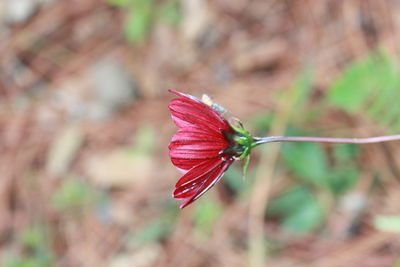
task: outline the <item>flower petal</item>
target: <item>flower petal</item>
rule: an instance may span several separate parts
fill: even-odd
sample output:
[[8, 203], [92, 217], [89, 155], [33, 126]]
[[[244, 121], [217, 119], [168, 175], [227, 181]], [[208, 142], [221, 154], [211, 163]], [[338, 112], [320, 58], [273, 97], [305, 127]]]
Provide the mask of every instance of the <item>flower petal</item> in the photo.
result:
[[169, 154], [172, 160], [184, 160], [203, 159], [207, 159], [216, 158], [220, 157], [220, 150], [187, 150], [173, 149], [175, 150], [170, 150]]
[[196, 151], [201, 150], [214, 150], [223, 151], [227, 146], [226, 142], [219, 142], [204, 140], [176, 140], [178, 141], [173, 141], [169, 144], [169, 148], [170, 150], [174, 150], [178, 149], [179, 150], [192, 150]]
[[175, 167], [176, 167], [182, 171], [187, 171], [200, 164], [204, 162], [207, 159], [171, 159], [171, 161]]
[[170, 92], [175, 94], [179, 96], [179, 98], [173, 99], [170, 104], [169, 108], [171, 112], [172, 118], [178, 127], [183, 128], [190, 126], [205, 127], [211, 130], [219, 131], [224, 130], [232, 130], [229, 124], [219, 113], [209, 106], [197, 99], [191, 96], [174, 91], [170, 90]]
[[184, 170], [188, 170], [201, 163], [208, 159], [219, 158], [221, 157], [221, 152], [229, 146], [229, 142], [222, 138], [222, 133], [220, 138], [207, 136], [206, 133], [194, 132], [186, 131], [181, 128], [173, 138], [169, 146], [169, 153], [172, 163], [177, 167]]
[[219, 159], [213, 159], [205, 161], [194, 167], [183, 175], [176, 184], [175, 187], [179, 187], [189, 182], [192, 182], [196, 180], [194, 179], [200, 178], [205, 175], [216, 167], [220, 164], [221, 164], [221, 159], [217, 158]]
[[[209, 161], [208, 163], [204, 163], [195, 167], [185, 174], [181, 179], [185, 180], [182, 182], [178, 181], [178, 186], [174, 189], [173, 197], [179, 200], [184, 202], [180, 207], [181, 209], [185, 207], [200, 197], [216, 183], [220, 180], [226, 170], [232, 163], [234, 159], [230, 159], [225, 161], [223, 159], [219, 159], [219, 161]], [[208, 166], [208, 171], [202, 172], [207, 169]]]
[[179, 106], [171, 104], [169, 107], [173, 120], [179, 128], [183, 128], [191, 126], [203, 127], [208, 129], [211, 131], [215, 131], [217, 132], [223, 129], [227, 129], [227, 126], [218, 122], [217, 120], [208, 117], [204, 115], [199, 111], [197, 112], [191, 109], [184, 109]]
[[191, 114], [195, 115], [198, 119], [206, 121], [212, 121], [214, 125], [218, 128], [225, 128], [227, 123], [225, 119], [217, 112], [209, 106], [203, 103], [192, 102], [194, 101], [189, 102], [179, 98], [171, 101], [169, 106], [171, 110], [185, 114]]
[[215, 141], [228, 143], [226, 142], [228, 142], [223, 134], [220, 132], [209, 131], [195, 127], [185, 127], [187, 128], [179, 129], [177, 132], [173, 137], [171, 141], [174, 142], [174, 141], [185, 140], [195, 140], [193, 141], [200, 140]]

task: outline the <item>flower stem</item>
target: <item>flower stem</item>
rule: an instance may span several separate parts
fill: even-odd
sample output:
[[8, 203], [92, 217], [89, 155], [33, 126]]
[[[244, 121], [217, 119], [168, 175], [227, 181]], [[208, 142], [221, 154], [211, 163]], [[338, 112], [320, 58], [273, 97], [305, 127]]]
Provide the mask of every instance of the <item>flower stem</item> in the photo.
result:
[[253, 137], [254, 143], [253, 141], [252, 147], [265, 143], [276, 142], [313, 142], [328, 143], [359, 144], [378, 143], [383, 142], [400, 140], [400, 135], [395, 135], [381, 136], [365, 138], [342, 138], [320, 137], [313, 137], [291, 136], [280, 136], [258, 137]]

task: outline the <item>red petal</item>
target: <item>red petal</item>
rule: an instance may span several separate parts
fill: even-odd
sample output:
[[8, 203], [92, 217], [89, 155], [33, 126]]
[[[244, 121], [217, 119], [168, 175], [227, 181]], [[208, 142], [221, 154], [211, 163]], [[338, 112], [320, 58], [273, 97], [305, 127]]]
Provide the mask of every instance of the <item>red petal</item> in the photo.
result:
[[192, 129], [180, 129], [173, 138], [169, 146], [170, 151], [169, 153], [172, 163], [177, 167], [184, 170], [188, 170], [208, 159], [215, 158], [219, 158], [222, 151], [229, 146], [229, 143], [222, 134], [213, 132], [211, 136], [209, 136], [207, 131], [200, 129]]
[[173, 149], [175, 150], [170, 150], [169, 156], [170, 154], [171, 159], [205, 159], [216, 158], [220, 157], [220, 150], [187, 150]]
[[179, 106], [174, 105], [170, 105], [169, 108], [172, 115], [174, 121], [178, 127], [183, 128], [191, 126], [203, 127], [208, 129], [211, 131], [215, 131], [217, 132], [223, 129], [227, 129], [227, 126], [218, 122], [217, 120], [208, 117], [201, 113], [201, 111], [197, 112], [191, 109], [184, 109]]
[[175, 135], [173, 136], [172, 141], [185, 140], [195, 140], [193, 141], [199, 140], [216, 141], [223, 142], [227, 142], [227, 141], [224, 135], [220, 132], [209, 131], [195, 127], [188, 127], [183, 129], [179, 129]]
[[204, 162], [207, 159], [171, 159], [172, 164], [178, 168], [186, 171], [192, 169], [193, 167], [198, 165]]
[[171, 112], [173, 120], [179, 128], [184, 128], [190, 126], [204, 127], [213, 130], [217, 131], [224, 130], [232, 130], [229, 124], [219, 113], [209, 106], [205, 104], [199, 100], [191, 96], [174, 91], [170, 90], [169, 91], [181, 97], [174, 99], [170, 102], [169, 108]]
[[[226, 161], [220, 159], [218, 164], [218, 161], [214, 162], [212, 161], [208, 162], [209, 165], [206, 163], [197, 166], [192, 169], [182, 177], [186, 182], [176, 187], [173, 194], [174, 198], [184, 202], [179, 208], [183, 208], [191, 203], [200, 197], [216, 183], [220, 180], [226, 170], [232, 163], [234, 159], [230, 159]], [[207, 166], [209, 167], [209, 170], [204, 173], [201, 171], [207, 170]], [[179, 180], [178, 184], [181, 182]]]
[[194, 167], [179, 179], [175, 186], [176, 188], [182, 186], [187, 183], [195, 181], [196, 178], [200, 178], [212, 170], [220, 164], [221, 164], [221, 160], [219, 157], [218, 159], [214, 159], [205, 161]]
[[225, 128], [227, 123], [225, 119], [217, 112], [214, 109], [207, 105], [203, 103], [198, 103], [193, 101], [189, 102], [183, 99], [179, 98], [177, 99], [173, 99], [170, 103], [169, 107], [174, 110], [178, 112], [185, 113], [195, 113], [197, 117], [201, 118], [207, 121], [213, 121], [213, 123], [217, 126], [221, 128]]
[[178, 149], [181, 150], [196, 150], [194, 151], [201, 150], [216, 150], [220, 151], [224, 150], [227, 146], [228, 145], [224, 142], [216, 142], [204, 140], [181, 140], [177, 141], [172, 141], [169, 146], [169, 149], [172, 150]]

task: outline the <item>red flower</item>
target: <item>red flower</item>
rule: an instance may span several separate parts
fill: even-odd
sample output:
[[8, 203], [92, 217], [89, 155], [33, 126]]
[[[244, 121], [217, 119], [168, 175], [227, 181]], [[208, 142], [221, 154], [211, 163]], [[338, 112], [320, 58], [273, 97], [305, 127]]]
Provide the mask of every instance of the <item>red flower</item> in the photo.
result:
[[183, 202], [179, 208], [184, 208], [201, 196], [217, 182], [220, 180], [224, 173], [233, 162], [235, 156], [240, 156], [242, 153], [240, 146], [234, 146], [233, 138], [237, 133], [220, 113], [196, 98], [192, 96], [171, 90], [168, 90], [178, 96], [170, 102], [169, 107], [173, 121], [180, 128], [173, 137], [169, 145], [169, 153], [171, 160], [174, 165], [185, 173], [176, 184], [173, 197]]

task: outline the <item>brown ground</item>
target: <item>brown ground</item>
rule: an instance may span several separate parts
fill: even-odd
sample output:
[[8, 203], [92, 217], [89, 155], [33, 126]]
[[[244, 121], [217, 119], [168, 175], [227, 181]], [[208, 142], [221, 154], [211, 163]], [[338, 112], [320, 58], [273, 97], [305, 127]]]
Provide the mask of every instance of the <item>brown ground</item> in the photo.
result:
[[[228, 201], [222, 186], [207, 193], [206, 197], [222, 203], [221, 213], [207, 235], [200, 235], [192, 228], [196, 203], [182, 211], [177, 211], [177, 203], [170, 200], [171, 190], [179, 175], [168, 159], [167, 145], [175, 130], [166, 108], [171, 97], [166, 90], [171, 88], [197, 95], [206, 92], [243, 121], [264, 111], [291, 112], [277, 101], [306, 65], [314, 65], [314, 101], [321, 99], [327, 87], [349, 62], [362, 56], [378, 46], [384, 47], [391, 55], [395, 55], [400, 42], [400, 2], [396, 0], [236, 0], [219, 0], [204, 2], [194, 8], [187, 2], [179, 28], [158, 22], [154, 24], [148, 41], [141, 45], [127, 44], [121, 31], [125, 13], [99, 0], [59, 0], [40, 7], [24, 22], [6, 24], [4, 33], [0, 32], [0, 249], [3, 260], [11, 254], [21, 258], [30, 256], [34, 250], [19, 236], [27, 229], [36, 225], [46, 233], [45, 250], [52, 254], [50, 263], [31, 266], [217, 266], [365, 266], [378, 267], [393, 266], [400, 253], [400, 236], [376, 231], [370, 223], [374, 214], [399, 212], [399, 147], [394, 144], [384, 146], [370, 146], [364, 150], [359, 164], [369, 167], [354, 190], [365, 195], [376, 171], [386, 177], [380, 193], [368, 197], [368, 207], [358, 214], [336, 212], [329, 215], [326, 222], [318, 232], [300, 237], [291, 236], [281, 230], [277, 222], [266, 220], [254, 206], [263, 207], [269, 182], [255, 181], [260, 188], [243, 198]], [[86, 107], [98, 102], [92, 73], [96, 63], [110, 60], [125, 70], [137, 85], [136, 97], [105, 117]], [[84, 206], [58, 208], [54, 196], [68, 179], [83, 181], [85, 188], [103, 196], [108, 204], [98, 211], [84, 201]], [[368, 121], [332, 109], [319, 125], [349, 135], [360, 133], [365, 136], [377, 133]], [[173, 216], [173, 228], [160, 239], [135, 245], [130, 240], [143, 226]], [[256, 251], [260, 243], [254, 240], [265, 233], [274, 252], [267, 258]], [[361, 230], [353, 235], [345, 234], [348, 225], [361, 218]], [[266, 156], [266, 167], [278, 164], [273, 155]], [[282, 123], [273, 130], [279, 133], [287, 121], [281, 117]], [[276, 194], [286, 185], [277, 185], [269, 194]], [[283, 179], [287, 173], [276, 171], [275, 175]], [[145, 131], [141, 139], [135, 134], [139, 130]], [[136, 142], [146, 143], [141, 151]], [[267, 170], [256, 176], [270, 176]], [[165, 214], [170, 209], [174, 215]]]

